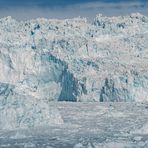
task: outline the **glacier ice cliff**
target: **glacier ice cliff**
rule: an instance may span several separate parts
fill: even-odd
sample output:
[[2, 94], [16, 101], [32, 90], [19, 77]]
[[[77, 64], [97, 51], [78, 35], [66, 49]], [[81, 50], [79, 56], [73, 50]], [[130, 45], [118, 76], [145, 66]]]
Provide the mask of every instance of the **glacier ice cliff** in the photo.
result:
[[[50, 114], [50, 109], [46, 104], [50, 101], [79, 101], [83, 102], [92, 101], [97, 101], [104, 102], [108, 101], [119, 102], [123, 101], [130, 102], [144, 102], [148, 101], [148, 22], [148, 18], [138, 13], [127, 16], [111, 17], [105, 17], [100, 14], [96, 16], [93, 23], [87, 22], [86, 18], [78, 18], [62, 20], [50, 20], [43, 18], [39, 18], [34, 20], [24, 21], [17, 21], [10, 17], [0, 19], [0, 105], [1, 119], [8, 116], [12, 125], [6, 125], [2, 120], [0, 123], [0, 127], [8, 127], [13, 128], [21, 125], [26, 126], [30, 126], [39, 123], [45, 124], [53, 120], [48, 119], [46, 114]], [[55, 122], [62, 123], [63, 122], [57, 110], [55, 110], [55, 116], [57, 114], [57, 120]], [[12, 124], [16, 121], [14, 125]]]

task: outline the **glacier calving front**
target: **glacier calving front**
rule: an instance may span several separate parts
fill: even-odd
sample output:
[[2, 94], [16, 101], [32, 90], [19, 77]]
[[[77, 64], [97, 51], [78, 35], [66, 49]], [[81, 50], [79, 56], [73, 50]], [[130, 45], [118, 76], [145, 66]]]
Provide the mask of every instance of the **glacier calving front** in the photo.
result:
[[[27, 124], [30, 122], [29, 127], [35, 120], [34, 124], [45, 120], [49, 121], [46, 116], [46, 111], [50, 110], [45, 104], [49, 101], [98, 101], [102, 102], [109, 101], [138, 101], [143, 102], [148, 101], [148, 18], [140, 14], [136, 13], [129, 16], [109, 17], [104, 17], [101, 15], [97, 15], [93, 23], [88, 23], [86, 19], [77, 18], [62, 20], [48, 20], [43, 18], [27, 21], [22, 21], [18, 22], [10, 17], [0, 19], [0, 101], [1, 119], [4, 115], [9, 117], [11, 112], [13, 118], [9, 121], [17, 120], [17, 126], [15, 123], [14, 127]], [[57, 114], [59, 123], [63, 122]], [[3, 123], [1, 120], [0, 124], [2, 128]], [[9, 126], [13, 127], [13, 125], [7, 125]]]

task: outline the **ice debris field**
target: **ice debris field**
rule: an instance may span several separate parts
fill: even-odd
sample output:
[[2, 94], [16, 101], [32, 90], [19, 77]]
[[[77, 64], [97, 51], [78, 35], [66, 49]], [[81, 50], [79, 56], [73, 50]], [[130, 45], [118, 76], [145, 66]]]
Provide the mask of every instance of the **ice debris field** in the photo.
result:
[[[57, 106], [52, 107], [50, 104], [54, 102], [63, 101], [82, 102], [125, 102], [130, 103], [137, 102], [147, 104], [148, 100], [148, 17], [138, 13], [134, 13], [128, 16], [108, 17], [102, 16], [101, 14], [97, 15], [93, 22], [89, 22], [84, 18], [77, 17], [79, 18], [61, 20], [55, 19], [50, 20], [42, 18], [26, 21], [17, 21], [11, 17], [1, 18], [0, 21], [0, 130], [11, 130], [23, 128], [32, 128], [40, 126], [50, 126], [55, 125], [59, 126], [65, 123]], [[145, 121], [147, 121], [146, 116], [142, 116]], [[70, 103], [70, 106], [75, 105]]]

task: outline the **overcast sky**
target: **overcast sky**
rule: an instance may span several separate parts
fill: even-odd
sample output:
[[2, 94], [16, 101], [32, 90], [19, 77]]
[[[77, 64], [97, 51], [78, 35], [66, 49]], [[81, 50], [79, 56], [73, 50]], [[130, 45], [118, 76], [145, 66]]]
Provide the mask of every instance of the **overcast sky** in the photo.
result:
[[88, 20], [92, 20], [95, 16], [97, 13], [101, 13], [104, 15], [111, 16], [116, 15], [125, 15], [129, 14], [133, 12], [139, 12], [143, 14], [148, 16], [148, 0], [0, 0], [0, 17], [11, 16], [18, 20], [24, 20], [31, 19], [39, 17], [54, 18], [60, 18], [60, 19], [77, 17], [79, 16], [88, 18]]

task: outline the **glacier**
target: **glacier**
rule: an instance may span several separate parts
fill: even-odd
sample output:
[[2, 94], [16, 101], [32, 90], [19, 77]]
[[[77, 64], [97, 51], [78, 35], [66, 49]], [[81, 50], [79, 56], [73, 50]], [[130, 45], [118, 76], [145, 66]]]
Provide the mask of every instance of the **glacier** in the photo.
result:
[[[127, 16], [109, 17], [103, 16], [100, 14], [97, 15], [93, 22], [88, 22], [87, 19], [78, 17], [79, 18], [67, 19], [63, 20], [39, 18], [26, 21], [17, 21], [9, 16], [10, 17], [0, 18], [0, 113], [0, 129], [7, 128], [27, 127], [39, 125], [54, 124], [62, 124], [63, 121], [57, 108], [49, 108], [47, 104], [52, 101], [92, 102], [148, 102], [148, 21], [148, 17], [138, 13], [134, 13]], [[6, 118], [7, 121], [1, 120]]]

